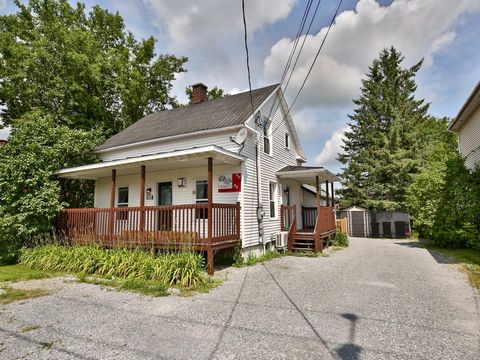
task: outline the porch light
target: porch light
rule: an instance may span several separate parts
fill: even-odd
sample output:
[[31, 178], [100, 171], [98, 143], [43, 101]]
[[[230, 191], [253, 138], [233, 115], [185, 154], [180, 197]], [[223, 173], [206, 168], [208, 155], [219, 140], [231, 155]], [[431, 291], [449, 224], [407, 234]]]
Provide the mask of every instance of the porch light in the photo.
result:
[[187, 185], [187, 181], [186, 177], [181, 177], [183, 178], [178, 178], [177, 183], [179, 188], [180, 187], [186, 187]]

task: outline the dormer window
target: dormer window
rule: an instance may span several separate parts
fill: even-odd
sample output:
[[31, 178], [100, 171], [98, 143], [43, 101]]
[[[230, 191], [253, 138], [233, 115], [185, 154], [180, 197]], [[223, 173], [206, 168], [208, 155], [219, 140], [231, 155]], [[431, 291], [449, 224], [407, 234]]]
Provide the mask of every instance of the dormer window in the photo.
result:
[[266, 119], [264, 124], [263, 131], [264, 151], [265, 154], [271, 155], [271, 129], [271, 121]]

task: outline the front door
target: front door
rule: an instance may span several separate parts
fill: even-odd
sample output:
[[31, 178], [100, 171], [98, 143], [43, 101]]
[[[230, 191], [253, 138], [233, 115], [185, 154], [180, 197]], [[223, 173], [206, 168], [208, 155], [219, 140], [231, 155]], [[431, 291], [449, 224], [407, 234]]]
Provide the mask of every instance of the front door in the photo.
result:
[[[158, 199], [157, 201], [159, 206], [168, 206], [172, 205], [172, 182], [163, 182], [158, 184]], [[158, 230], [168, 231], [172, 229], [172, 209], [166, 208], [159, 211], [158, 216]]]

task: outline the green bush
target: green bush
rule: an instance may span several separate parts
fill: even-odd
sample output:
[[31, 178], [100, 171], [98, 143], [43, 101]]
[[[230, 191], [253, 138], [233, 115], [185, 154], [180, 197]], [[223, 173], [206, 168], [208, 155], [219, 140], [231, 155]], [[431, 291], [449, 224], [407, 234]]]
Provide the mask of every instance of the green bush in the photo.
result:
[[186, 288], [195, 287], [206, 283], [208, 279], [204, 269], [204, 261], [202, 256], [189, 251], [163, 253], [156, 255], [141, 250], [115, 249], [103, 249], [93, 246], [70, 246], [46, 245], [33, 248], [23, 249], [20, 259], [22, 263], [35, 269], [56, 272], [79, 273], [109, 277], [117, 277], [140, 280], [156, 280], [168, 286], [178, 286]]
[[343, 247], [347, 247], [349, 244], [348, 238], [347, 234], [343, 233], [344, 232], [337, 231], [335, 236], [332, 241], [332, 245], [334, 246]]

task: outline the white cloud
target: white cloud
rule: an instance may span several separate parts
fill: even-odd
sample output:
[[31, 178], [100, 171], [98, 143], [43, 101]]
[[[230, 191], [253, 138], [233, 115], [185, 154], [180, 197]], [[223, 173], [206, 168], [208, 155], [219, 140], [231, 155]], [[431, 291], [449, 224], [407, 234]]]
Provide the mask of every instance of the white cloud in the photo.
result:
[[338, 154], [342, 152], [342, 147], [344, 144], [344, 134], [347, 128], [343, 128], [334, 132], [330, 138], [325, 143], [321, 152], [317, 155], [315, 159], [315, 163], [326, 167], [331, 166], [335, 167], [339, 164], [337, 160]]
[[[405, 65], [410, 65], [425, 57], [425, 68], [432, 65], [435, 53], [445, 49], [455, 38], [456, 34], [453, 28], [456, 23], [463, 15], [480, 9], [480, 0], [461, 0], [453, 2], [449, 0], [396, 0], [389, 6], [382, 6], [373, 0], [359, 0], [355, 10], [345, 11], [339, 14], [315, 66], [298, 101], [298, 108], [313, 106], [334, 107], [347, 104], [358, 94], [363, 75], [372, 61], [378, 54], [381, 49], [393, 45], [405, 55]], [[308, 36], [300, 59], [286, 94], [296, 94], [305, 76], [319, 46], [327, 30], [326, 26], [313, 36]], [[264, 60], [264, 75], [268, 83], [279, 79], [294, 39], [282, 39], [272, 46], [269, 56]]]
[[[204, 0], [200, 1], [190, 0], [171, 1], [167, 0], [142, 0], [150, 11], [153, 19], [153, 25], [159, 29], [159, 40], [165, 42], [167, 50], [177, 55], [187, 55], [190, 59], [187, 65], [189, 71], [183, 78], [175, 83], [174, 92], [181, 95], [185, 86], [197, 82], [202, 82], [211, 87], [216, 85], [224, 89], [244, 88], [246, 84], [245, 50], [243, 43], [243, 28], [241, 2], [237, 0]], [[297, 0], [264, 0], [262, 1], [245, 1], [246, 13], [249, 36], [249, 42], [251, 46], [256, 32], [287, 17]], [[251, 61], [255, 61], [255, 54], [251, 53]]]

